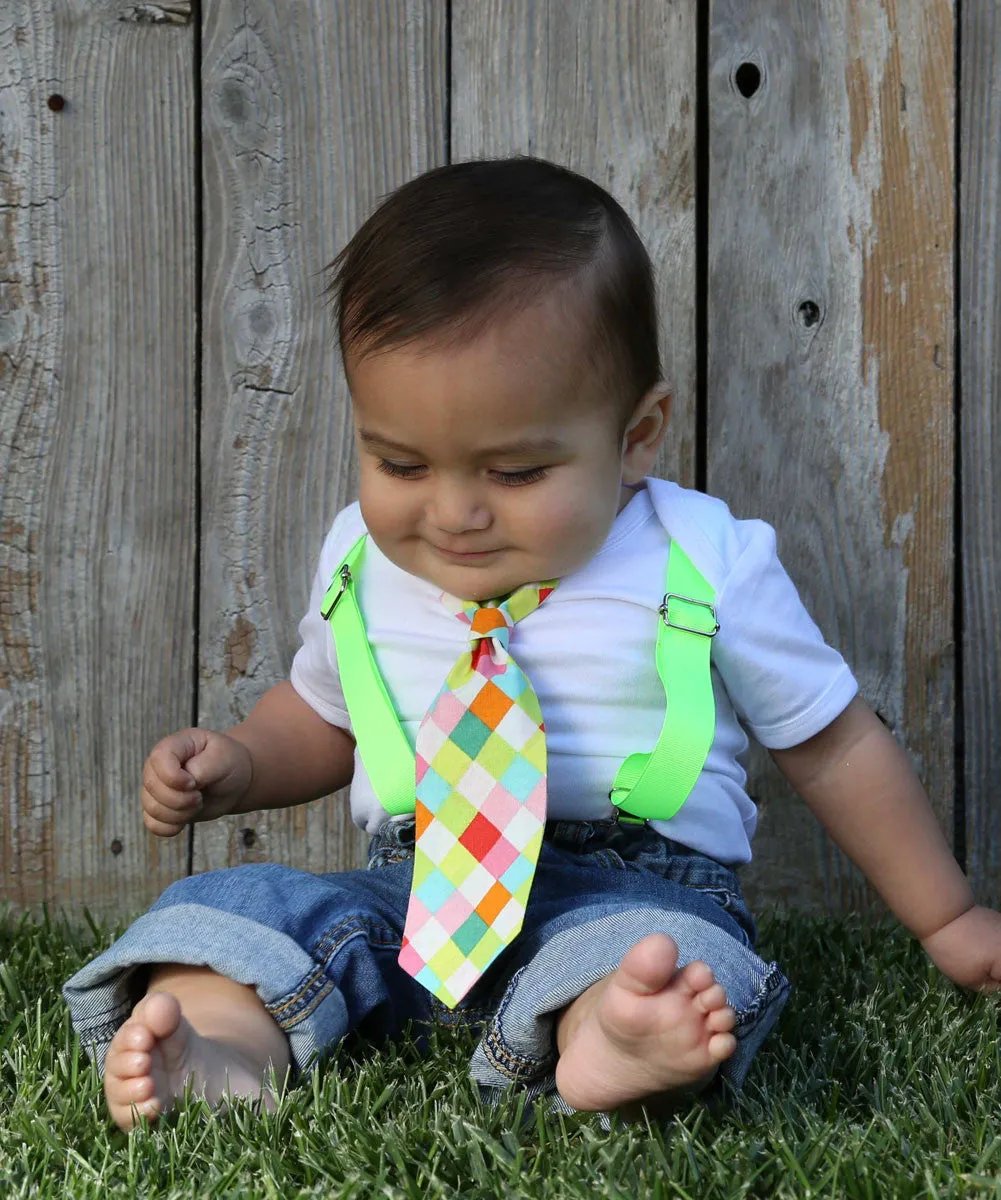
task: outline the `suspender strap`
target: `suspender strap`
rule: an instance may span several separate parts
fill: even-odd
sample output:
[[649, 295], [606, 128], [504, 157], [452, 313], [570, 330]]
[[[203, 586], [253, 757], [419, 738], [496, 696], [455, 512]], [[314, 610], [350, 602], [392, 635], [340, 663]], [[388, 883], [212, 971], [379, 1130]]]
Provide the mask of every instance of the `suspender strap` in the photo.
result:
[[353, 546], [339, 568], [322, 601], [321, 616], [330, 623], [336, 646], [340, 679], [358, 750], [376, 795], [385, 810], [392, 816], [415, 810], [415, 757], [373, 657], [356, 594], [356, 578], [364, 553], [366, 535], [362, 535]]
[[710, 644], [719, 627], [713, 602], [716, 594], [673, 538], [669, 550], [665, 597], [661, 605], [656, 646], [657, 669], [666, 694], [666, 713], [658, 740], [651, 754], [630, 754], [617, 773], [610, 796], [611, 802], [626, 814], [620, 820], [670, 819], [681, 809], [701, 772], [715, 735], [715, 707], [710, 670]]
[[[719, 627], [714, 606], [715, 592], [673, 538], [669, 550], [665, 594], [660, 609], [655, 663], [666, 694], [666, 714], [657, 743], [650, 754], [634, 754], [625, 760], [616, 776], [610, 796], [623, 821], [667, 820], [680, 810], [700, 774], [715, 734], [715, 708], [710, 671], [710, 644]], [[362, 562], [367, 535], [361, 535], [340, 565], [321, 603], [321, 617], [330, 624], [336, 643], [340, 678], [358, 750], [378, 800], [391, 816], [415, 811], [415, 753], [403, 729], [372, 654], [356, 594], [356, 578]]]

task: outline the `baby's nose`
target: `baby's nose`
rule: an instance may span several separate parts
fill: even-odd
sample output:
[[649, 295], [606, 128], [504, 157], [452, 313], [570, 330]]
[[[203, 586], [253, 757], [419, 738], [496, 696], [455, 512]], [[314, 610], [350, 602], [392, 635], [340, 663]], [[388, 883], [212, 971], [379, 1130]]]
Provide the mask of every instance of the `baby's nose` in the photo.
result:
[[442, 486], [437, 489], [429, 506], [428, 515], [433, 524], [444, 533], [455, 535], [487, 528], [490, 522], [489, 513], [475, 490], [454, 486]]

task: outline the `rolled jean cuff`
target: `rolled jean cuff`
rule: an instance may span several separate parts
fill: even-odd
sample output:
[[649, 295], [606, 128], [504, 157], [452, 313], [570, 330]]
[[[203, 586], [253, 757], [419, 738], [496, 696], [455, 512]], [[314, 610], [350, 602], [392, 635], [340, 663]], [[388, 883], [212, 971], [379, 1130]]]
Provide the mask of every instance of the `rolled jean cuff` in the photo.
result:
[[[82, 1044], [103, 1074], [108, 1048], [115, 1033], [128, 1018], [137, 999], [136, 974], [147, 965], [168, 962], [209, 967], [237, 982], [252, 985], [269, 1013], [287, 1036], [296, 1079], [309, 1073], [323, 1047], [338, 1043], [348, 1027], [347, 1009], [341, 993], [316, 962], [289, 936], [245, 917], [200, 904], [184, 903], [145, 913], [110, 948], [87, 964], [63, 985], [63, 996], [71, 1011], [72, 1022]], [[196, 945], [192, 937], [192, 929], [199, 931]]]
[[[756, 1052], [775, 1023], [790, 994], [790, 984], [775, 962], [768, 964], [742, 944], [696, 914], [658, 909], [636, 909], [614, 913], [558, 933], [513, 975], [471, 1060], [470, 1073], [486, 1103], [497, 1103], [503, 1091], [516, 1084], [523, 1087], [529, 1100], [548, 1095], [551, 1111], [576, 1112], [558, 1093], [555, 1081], [557, 1054], [555, 1035], [556, 1015], [597, 981], [614, 971], [629, 948], [651, 933], [662, 932], [672, 937], [678, 946], [678, 967], [698, 959], [708, 962], [736, 1013], [736, 1051], [719, 1066], [718, 1079], [740, 1089]], [[610, 1128], [610, 1114], [601, 1113], [603, 1127]]]

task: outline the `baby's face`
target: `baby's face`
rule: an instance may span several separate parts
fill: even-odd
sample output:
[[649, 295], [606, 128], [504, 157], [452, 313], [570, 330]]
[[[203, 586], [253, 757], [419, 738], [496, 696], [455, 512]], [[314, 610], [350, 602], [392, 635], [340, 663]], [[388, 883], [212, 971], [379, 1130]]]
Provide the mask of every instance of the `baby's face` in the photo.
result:
[[348, 362], [360, 462], [360, 504], [369, 532], [382, 552], [399, 567], [462, 599], [481, 600], [502, 595], [523, 584], [564, 576], [586, 563], [603, 543], [622, 503], [621, 412], [553, 301], [548, 300], [491, 325], [469, 345], [451, 348], [423, 342], [380, 352]]

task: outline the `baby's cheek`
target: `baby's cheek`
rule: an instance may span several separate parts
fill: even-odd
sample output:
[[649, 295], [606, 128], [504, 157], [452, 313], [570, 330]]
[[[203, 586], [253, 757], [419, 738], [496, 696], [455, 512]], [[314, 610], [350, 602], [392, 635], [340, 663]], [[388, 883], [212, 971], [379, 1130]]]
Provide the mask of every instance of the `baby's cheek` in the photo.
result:
[[369, 529], [378, 540], [397, 539], [406, 535], [413, 522], [410, 506], [406, 504], [379, 480], [367, 480], [363, 474], [359, 487], [359, 500], [363, 516]]
[[603, 544], [614, 517], [614, 512], [608, 514], [596, 503], [594, 497], [582, 493], [572, 497], [561, 497], [548, 505], [537, 505], [534, 519], [540, 544], [559, 567], [559, 573], [563, 574], [582, 566]]

